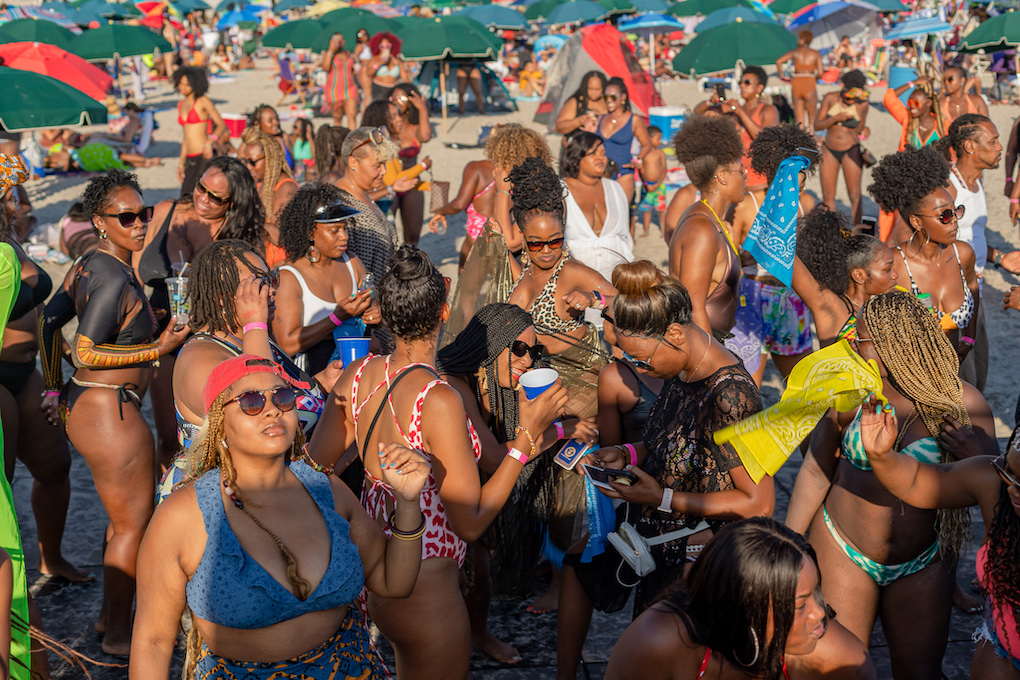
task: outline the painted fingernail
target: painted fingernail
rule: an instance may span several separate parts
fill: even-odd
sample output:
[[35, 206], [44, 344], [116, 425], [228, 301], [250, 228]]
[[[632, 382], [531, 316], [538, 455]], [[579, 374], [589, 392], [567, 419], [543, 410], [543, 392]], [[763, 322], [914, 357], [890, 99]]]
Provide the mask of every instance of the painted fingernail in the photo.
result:
[[397, 469], [396, 472], [396, 474], [402, 474], [402, 470], [401, 469]]

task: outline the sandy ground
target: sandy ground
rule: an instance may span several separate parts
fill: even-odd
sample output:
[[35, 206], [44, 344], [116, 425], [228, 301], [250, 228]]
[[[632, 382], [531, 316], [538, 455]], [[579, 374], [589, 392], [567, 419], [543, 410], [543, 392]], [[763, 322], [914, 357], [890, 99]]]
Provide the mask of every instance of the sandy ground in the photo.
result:
[[[107, 662], [91, 629], [101, 598], [101, 585], [75, 586], [52, 583], [32, 569], [37, 558], [33, 520], [29, 509], [30, 475], [19, 464], [13, 486], [25, 543], [30, 578], [49, 632], [85, 653]], [[481, 678], [552, 678], [555, 668], [555, 615], [535, 616], [525, 613], [526, 599], [503, 599], [493, 605], [492, 630], [517, 644], [525, 659], [516, 669], [502, 668], [475, 652], [472, 673]], [[1017, 392], [1013, 362], [1020, 359], [1014, 339], [1020, 329], [1020, 315], [1002, 311], [1002, 292], [1018, 281], [991, 268], [985, 278], [986, 315], [993, 350], [986, 396], [996, 416], [999, 438], [1011, 432]], [[544, 132], [544, 128], [531, 122], [537, 103], [523, 102], [518, 114], [450, 117], [448, 134], [442, 134], [439, 117], [433, 119], [440, 133], [422, 150], [436, 162], [435, 179], [451, 181], [451, 194], [457, 190], [464, 164], [480, 157], [480, 150], [448, 149], [443, 142], [475, 143], [481, 126], [504, 122], [519, 122]], [[83, 460], [75, 454], [72, 475], [73, 493], [64, 555], [101, 574], [100, 544], [106, 520]], [[160, 126], [149, 154], [162, 157], [166, 165], [137, 171], [148, 204], [177, 195], [179, 184], [174, 177], [181, 133], [176, 121], [176, 95], [163, 83], [147, 87], [147, 105], [163, 109], [155, 115]], [[258, 71], [242, 73], [230, 82], [214, 82], [209, 93], [221, 113], [246, 113], [262, 102], [274, 102], [280, 97], [268, 62], [263, 60]], [[28, 190], [40, 222], [56, 222], [79, 194], [85, 178], [49, 178], [28, 183]], [[581, 677], [600, 677], [614, 641], [630, 620], [629, 608], [613, 616], [596, 616], [584, 657], [590, 662]], [[990, 212], [988, 242], [998, 248], [1018, 246], [1020, 238], [1008, 219], [1008, 200], [1002, 196], [1003, 172], [999, 169], [986, 175]], [[966, 678], [973, 652], [970, 634], [980, 617], [954, 614], [951, 642], [943, 669], [952, 680]], [[459, 247], [463, 235], [463, 216], [452, 217], [446, 235], [424, 235], [420, 245], [439, 263], [447, 275], [456, 276]], [[900, 126], [885, 112], [875, 108], [867, 119], [873, 134], [866, 146], [878, 155], [896, 150]], [[668, 253], [655, 225], [650, 237], [636, 239], [635, 255], [665, 266]], [[672, 82], [661, 86], [667, 104], [694, 106], [702, 97], [691, 82]], [[795, 457], [777, 477], [777, 516], [783, 516], [800, 457]], [[891, 677], [884, 641], [879, 630], [871, 642], [880, 677]], [[1005, 141], [1017, 110], [999, 105], [990, 112]], [[766, 403], [774, 403], [782, 388], [776, 372], [770, 368], [762, 391]], [[92, 678], [126, 678], [124, 669], [93, 669]], [[961, 560], [960, 583], [967, 583], [973, 576], [973, 557]], [[55, 677], [85, 677], [61, 663], [55, 663]], [[877, 205], [865, 198], [865, 214], [877, 215]], [[820, 197], [818, 178], [811, 178], [807, 187]], [[558, 153], [560, 136], [549, 135], [550, 146]], [[278, 108], [288, 130], [288, 106]], [[845, 188], [840, 188], [841, 207], [847, 210]], [[975, 523], [974, 534], [981, 537], [982, 527]], [[876, 89], [871, 100], [879, 100], [882, 92]], [[870, 182], [866, 171], [863, 187]]]

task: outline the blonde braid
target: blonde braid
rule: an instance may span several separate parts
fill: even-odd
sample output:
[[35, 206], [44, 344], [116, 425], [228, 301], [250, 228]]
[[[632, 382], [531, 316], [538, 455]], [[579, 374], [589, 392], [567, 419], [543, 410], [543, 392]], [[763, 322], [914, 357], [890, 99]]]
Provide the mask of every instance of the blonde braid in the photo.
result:
[[274, 205], [274, 197], [276, 185], [281, 176], [292, 177], [292, 173], [286, 163], [284, 153], [277, 139], [264, 133], [257, 128], [247, 127], [242, 134], [242, 142], [247, 145], [257, 145], [261, 147], [265, 155], [265, 170], [262, 184], [261, 197], [267, 220], [275, 220]]
[[[914, 408], [902, 423], [895, 447], [899, 451], [905, 434], [913, 422], [920, 418], [939, 448], [942, 462], [953, 462], [957, 458], [938, 442], [944, 415], [948, 413], [967, 427], [971, 427], [971, 421], [963, 401], [963, 384], [958, 376], [959, 366], [958, 355], [933, 314], [913, 295], [903, 290], [871, 297], [865, 304], [861, 313], [876, 350], [887, 370], [889, 379], [895, 388], [914, 403]], [[939, 511], [939, 535], [940, 551], [947, 550], [958, 553], [969, 534], [970, 514], [965, 510]]]
[[[932, 113], [935, 119], [935, 131], [941, 139], [946, 135], [948, 128], [945, 123], [941, 106], [937, 93], [935, 89], [934, 81], [928, 81], [917, 85], [917, 89], [924, 93], [930, 99], [932, 106]], [[919, 124], [919, 119], [911, 117], [908, 126], [908, 134], [911, 136], [918, 134]]]

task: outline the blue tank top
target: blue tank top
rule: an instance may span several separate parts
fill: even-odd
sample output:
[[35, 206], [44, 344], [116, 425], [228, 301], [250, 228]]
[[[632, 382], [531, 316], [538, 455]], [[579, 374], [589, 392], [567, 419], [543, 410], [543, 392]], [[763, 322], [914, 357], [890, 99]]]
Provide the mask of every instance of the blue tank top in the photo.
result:
[[632, 161], [631, 146], [634, 138], [632, 125], [633, 121], [633, 113], [625, 125], [608, 138], [603, 135], [601, 131], [601, 126], [602, 120], [600, 120], [598, 128], [598, 134], [602, 137], [607, 157], [615, 162], [620, 169], [624, 170], [624, 165], [628, 164]]
[[[842, 453], [855, 468], [864, 471], [872, 470], [861, 440], [860, 411], [859, 409], [854, 419], [845, 429], [842, 441]], [[927, 437], [910, 443], [902, 448], [900, 452], [913, 458], [919, 462], [936, 465], [941, 463], [941, 452], [937, 443], [933, 438]]]
[[300, 460], [288, 465], [317, 505], [328, 530], [331, 544], [331, 559], [322, 580], [307, 599], [303, 602], [278, 582], [244, 550], [228, 522], [220, 490], [220, 470], [214, 468], [196, 480], [194, 487], [207, 534], [207, 543], [198, 568], [186, 587], [188, 605], [196, 616], [218, 625], [238, 629], [259, 629], [312, 612], [333, 609], [353, 602], [364, 586], [364, 570], [358, 549], [351, 539], [349, 523], [335, 511], [334, 499], [328, 478]]

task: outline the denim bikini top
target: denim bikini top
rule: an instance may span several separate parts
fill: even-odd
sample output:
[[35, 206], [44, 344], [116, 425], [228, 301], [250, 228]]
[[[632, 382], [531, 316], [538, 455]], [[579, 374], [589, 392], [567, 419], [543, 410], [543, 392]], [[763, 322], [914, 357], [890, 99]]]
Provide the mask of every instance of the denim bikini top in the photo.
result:
[[290, 463], [289, 468], [301, 482], [318, 507], [329, 533], [331, 548], [330, 562], [321, 581], [308, 598], [303, 602], [277, 581], [244, 550], [229, 524], [220, 492], [220, 469], [211, 470], [196, 480], [194, 487], [208, 537], [203, 555], [194, 575], [186, 586], [188, 605], [196, 616], [221, 626], [239, 629], [255, 629], [262, 628], [312, 612], [332, 609], [351, 603], [359, 595], [364, 583], [364, 570], [358, 549], [351, 539], [349, 522], [335, 511], [334, 498], [327, 477], [311, 468], [303, 461]]

